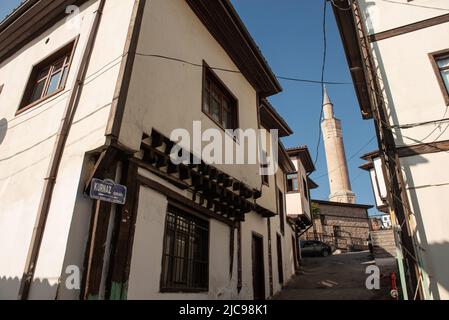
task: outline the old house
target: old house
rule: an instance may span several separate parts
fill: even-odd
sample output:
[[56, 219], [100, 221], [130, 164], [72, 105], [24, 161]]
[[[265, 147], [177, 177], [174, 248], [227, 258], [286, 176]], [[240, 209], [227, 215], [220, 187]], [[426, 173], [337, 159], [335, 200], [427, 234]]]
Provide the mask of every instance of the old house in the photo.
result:
[[334, 10], [363, 117], [374, 121], [380, 149], [367, 159], [376, 169], [372, 173], [378, 207], [387, 206], [391, 217], [401, 255], [398, 259], [405, 299], [449, 299], [449, 280], [447, 273], [449, 266], [449, 243], [447, 206], [449, 189], [449, 171], [444, 169], [448, 161], [449, 139], [448, 122], [449, 90], [449, 46], [446, 40], [449, 30], [449, 4], [446, 0], [410, 1], [384, 1], [336, 0]]
[[317, 239], [331, 245], [336, 249], [347, 251], [360, 251], [368, 249], [368, 240], [370, 232], [370, 228], [368, 216], [368, 211], [373, 206], [366, 205], [335, 202], [319, 200], [312, 200], [312, 202], [318, 209], [319, 213], [313, 220], [314, 230], [308, 230], [303, 238], [307, 240]]
[[[275, 149], [280, 154], [279, 169], [270, 175], [260, 175], [265, 163], [222, 164], [209, 162], [199, 151], [209, 144], [200, 134], [210, 128], [222, 134], [223, 144], [234, 150], [245, 146], [245, 136], [228, 132], [235, 129], [256, 130], [263, 128], [279, 130], [272, 142], [293, 132], [265, 99], [281, 91], [279, 83], [229, 1], [181, 0], [104, 0], [58, 1], [26, 0], [0, 26], [0, 116], [3, 135], [0, 143], [0, 297], [7, 299], [264, 299], [278, 292], [295, 271], [298, 254], [296, 236], [303, 226], [299, 221], [287, 219], [285, 212], [286, 176], [294, 167], [281, 144], [266, 144], [261, 146], [267, 159], [273, 159]], [[91, 198], [89, 190], [98, 179], [111, 186], [126, 186], [126, 201], [114, 203]], [[171, 152], [178, 141], [172, 137], [174, 132], [189, 134], [193, 141], [191, 149], [184, 145], [179, 150], [189, 161], [174, 163]]]

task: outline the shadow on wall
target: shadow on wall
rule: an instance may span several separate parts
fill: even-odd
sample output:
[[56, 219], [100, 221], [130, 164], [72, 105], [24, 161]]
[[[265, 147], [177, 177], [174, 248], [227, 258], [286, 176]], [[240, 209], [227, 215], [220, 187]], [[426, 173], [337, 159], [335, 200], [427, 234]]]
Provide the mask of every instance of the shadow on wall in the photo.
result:
[[[0, 300], [17, 300], [20, 284], [21, 279], [17, 277], [13, 278], [1, 277], [0, 280]], [[48, 280], [45, 279], [41, 280], [36, 278], [33, 282], [32, 287], [33, 292], [37, 292], [39, 296], [51, 296], [47, 293], [54, 292], [57, 285], [51, 286]]]
[[[428, 275], [436, 274], [445, 276], [439, 276], [439, 285], [449, 292], [449, 276], [446, 275], [449, 268], [449, 243], [437, 244], [429, 244], [426, 232], [424, 228], [422, 213], [422, 208], [420, 207], [419, 198], [414, 188], [409, 190], [410, 203], [415, 216], [417, 227], [415, 238], [418, 234], [420, 240], [420, 244], [426, 251], [423, 256], [427, 255], [429, 259], [426, 259], [424, 268]], [[389, 113], [387, 116], [391, 118], [393, 123], [400, 123], [397, 114], [391, 89], [384, 66], [381, 53], [378, 45], [375, 41], [372, 46], [377, 62], [376, 71], [380, 76], [381, 80], [379, 81], [381, 86], [379, 94], [385, 95], [387, 108]], [[435, 138], [429, 140], [430, 136], [424, 137], [409, 137], [402, 134], [400, 129], [395, 129], [394, 133], [396, 140], [396, 144], [400, 146], [405, 144], [404, 137], [416, 143], [431, 142], [437, 141], [441, 136], [441, 134]], [[429, 162], [424, 158], [415, 154], [413, 164], [402, 166], [404, 173], [406, 184], [411, 186], [415, 185], [411, 169], [411, 167]], [[428, 286], [428, 291], [432, 294], [433, 298], [438, 300], [441, 298], [436, 278], [431, 276]], [[435, 258], [439, 265], [431, 263]], [[443, 133], [448, 129], [446, 128]]]
[[[438, 259], [438, 265], [433, 265], [433, 272], [439, 275], [438, 284], [442, 287], [449, 293], [449, 276], [448, 272], [449, 268], [449, 242], [445, 242], [443, 243], [435, 243], [428, 245], [428, 252], [432, 259]], [[432, 292], [434, 299], [438, 299], [442, 298], [439, 294], [436, 278], [432, 277], [429, 286], [429, 291]], [[433, 274], [429, 270], [425, 270], [431, 275]], [[443, 299], [448, 299], [447, 293]]]
[[8, 128], [8, 123], [7, 119], [3, 118], [1, 119], [0, 120], [0, 145], [2, 144], [6, 136], [6, 135]]

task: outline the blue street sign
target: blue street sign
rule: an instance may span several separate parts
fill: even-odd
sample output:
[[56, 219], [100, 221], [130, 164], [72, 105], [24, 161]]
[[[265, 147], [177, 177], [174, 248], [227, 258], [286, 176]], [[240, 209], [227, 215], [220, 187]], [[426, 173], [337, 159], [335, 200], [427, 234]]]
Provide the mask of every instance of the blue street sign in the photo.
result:
[[117, 184], [110, 180], [102, 180], [93, 178], [91, 183], [90, 196], [93, 200], [94, 199], [121, 205], [125, 204], [126, 201], [127, 189], [125, 186]]

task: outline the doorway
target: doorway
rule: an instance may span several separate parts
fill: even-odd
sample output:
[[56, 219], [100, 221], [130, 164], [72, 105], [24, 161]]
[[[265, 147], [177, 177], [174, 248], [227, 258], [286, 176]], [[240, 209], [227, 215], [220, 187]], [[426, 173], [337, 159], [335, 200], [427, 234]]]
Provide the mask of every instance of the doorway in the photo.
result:
[[264, 264], [263, 237], [257, 234], [253, 234], [252, 239], [252, 262], [253, 284], [253, 292], [254, 300], [265, 300], [265, 287]]

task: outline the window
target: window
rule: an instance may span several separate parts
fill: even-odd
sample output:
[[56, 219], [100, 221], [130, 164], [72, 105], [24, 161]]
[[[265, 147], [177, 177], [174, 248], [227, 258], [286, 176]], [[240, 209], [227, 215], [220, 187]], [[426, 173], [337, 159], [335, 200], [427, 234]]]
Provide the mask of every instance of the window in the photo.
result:
[[238, 126], [237, 114], [238, 116], [237, 101], [236, 99], [225, 86], [213, 71], [213, 70], [204, 63], [204, 73], [203, 96], [203, 104], [202, 111], [206, 114], [216, 123], [221, 127], [225, 129], [236, 129]]
[[2, 83], [0, 86], [0, 95], [2, 93], [4, 85]]
[[18, 111], [22, 111], [31, 107], [41, 101], [63, 90], [65, 86], [70, 66], [72, 54], [74, 47], [74, 42], [73, 42], [38, 64], [33, 69], [30, 78], [26, 87], [25, 93]]
[[167, 212], [164, 242], [163, 247], [163, 255], [161, 281], [161, 292], [208, 291], [209, 228], [208, 222], [187, 213], [169, 204]]
[[264, 185], [269, 186], [269, 176], [267, 175], [262, 175], [262, 181]]
[[287, 192], [299, 192], [298, 175], [299, 174], [295, 173], [293, 174], [288, 174], [287, 177]]
[[262, 181], [264, 185], [269, 186], [269, 179], [268, 170], [269, 166], [268, 155], [266, 151], [262, 151], [262, 156], [263, 158], [261, 162], [261, 169]]
[[449, 50], [444, 50], [446, 51], [442, 51], [430, 54], [430, 56], [433, 66], [435, 72], [441, 89], [445, 100], [446, 105], [449, 105]]
[[285, 214], [284, 209], [285, 211], [284, 204], [284, 195], [279, 189], [278, 192], [278, 204], [280, 223], [280, 227], [282, 235], [286, 234], [285, 233]]
[[333, 226], [333, 229], [334, 237], [341, 237], [341, 226]]

